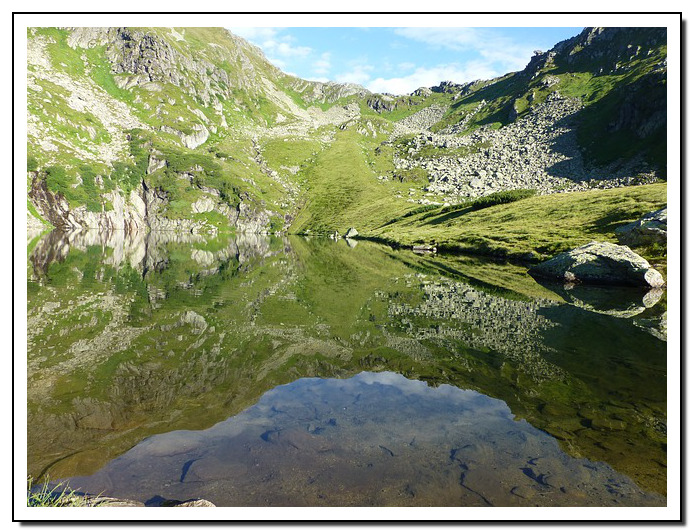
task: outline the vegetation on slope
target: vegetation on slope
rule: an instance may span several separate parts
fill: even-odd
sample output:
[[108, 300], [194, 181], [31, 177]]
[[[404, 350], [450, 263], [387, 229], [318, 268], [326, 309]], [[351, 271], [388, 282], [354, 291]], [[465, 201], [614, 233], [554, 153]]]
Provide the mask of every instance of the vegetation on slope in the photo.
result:
[[[634, 221], [643, 215], [666, 205], [666, 183], [583, 192], [537, 196], [506, 204], [502, 204], [479, 210], [468, 208], [452, 211], [441, 209], [417, 213], [363, 234], [392, 244], [409, 246], [421, 244], [435, 245], [441, 250], [486, 254], [503, 258], [546, 259], [558, 253], [584, 244], [594, 239], [616, 242], [614, 230], [621, 225]], [[647, 249], [647, 256], [653, 259], [663, 258], [659, 250]]]
[[[132, 130], [119, 158], [108, 163], [97, 156], [103, 147], [114, 145], [114, 130], [93, 112], [74, 110], [73, 92], [38, 74], [29, 92], [29, 110], [61, 144], [55, 151], [32, 143], [26, 168], [45, 179], [50, 190], [61, 193], [73, 207], [83, 205], [91, 212], [107, 211], [113, 206], [101, 196], [110, 191], [128, 192], [144, 181], [165, 193], [169, 201], [163, 215], [175, 219], [193, 216], [190, 205], [213, 189], [231, 209], [244, 202], [275, 215], [271, 229], [281, 229], [285, 220], [291, 233], [342, 234], [353, 225], [362, 235], [401, 245], [428, 243], [449, 250], [472, 250], [499, 256], [543, 258], [599, 233], [611, 239], [613, 225], [595, 229], [597, 219], [630, 220], [666, 201], [657, 187], [596, 193], [609, 199], [581, 200], [579, 195], [526, 198], [519, 207], [493, 206], [516, 192], [449, 207], [418, 204], [428, 182], [427, 170], [417, 166], [396, 170], [392, 158], [405, 155], [407, 137], [390, 138], [392, 123], [433, 104], [449, 108], [434, 130], [462, 124], [463, 133], [482, 126], [498, 127], [519, 118], [555, 90], [584, 102], [578, 130], [581, 145], [590, 162], [607, 163], [643, 155], [650, 164], [662, 167], [665, 154], [665, 36], [653, 28], [614, 30], [602, 35], [587, 31], [555, 47], [553, 53], [537, 54], [523, 72], [512, 73], [496, 79], [459, 85], [449, 83], [401, 97], [360, 93], [355, 87], [306, 82], [281, 73], [256, 48], [222, 30], [210, 28], [156, 28], [123, 30], [141, 47], [140, 38], [169, 55], [169, 63], [153, 64], [143, 82], [140, 73], [119, 70], [108, 48], [101, 44], [75, 49], [68, 44], [69, 29], [39, 28], [30, 31], [30, 38], [40, 39], [54, 69], [124, 105], [143, 126]], [[331, 125], [311, 130], [297, 127], [294, 136], [286, 127], [298, 125], [311, 104], [324, 109], [353, 102], [360, 104], [360, 117], [337, 128]], [[450, 149], [425, 144], [412, 158], [462, 157], [486, 145]], [[203, 126], [210, 132], [205, 144], [193, 149], [182, 146], [178, 133], [186, 136]], [[149, 153], [165, 161], [165, 166], [147, 175]], [[264, 126], [285, 125], [285, 132], [263, 137]], [[221, 229], [228, 227], [220, 215], [208, 220]], [[554, 221], [551, 228], [540, 222], [542, 215]], [[562, 219], [556, 213], [560, 207], [569, 214]], [[485, 212], [471, 211], [490, 206]]]
[[392, 217], [415, 207], [402, 199], [402, 192], [407, 193], [414, 182], [379, 181], [374, 169], [385, 162], [377, 161], [376, 146], [380, 143], [370, 137], [359, 135], [353, 128], [336, 133], [335, 141], [316, 156], [313, 162], [303, 173], [307, 197], [290, 229], [290, 233], [311, 233], [328, 234], [337, 231], [343, 235], [348, 228], [355, 226], [359, 231], [370, 230]]

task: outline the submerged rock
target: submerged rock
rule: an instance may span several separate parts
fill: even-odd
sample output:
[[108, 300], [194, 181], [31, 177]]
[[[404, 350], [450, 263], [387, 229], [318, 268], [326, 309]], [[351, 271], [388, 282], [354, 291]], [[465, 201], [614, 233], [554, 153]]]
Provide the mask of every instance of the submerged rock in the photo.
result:
[[632, 246], [637, 246], [657, 243], [666, 244], [667, 238], [667, 207], [647, 214], [640, 219], [634, 222], [618, 228], [615, 231], [620, 243]]
[[647, 261], [627, 247], [605, 242], [593, 242], [561, 254], [548, 261], [538, 264], [529, 271], [531, 275], [561, 280], [571, 283], [579, 282], [601, 284], [641, 286], [646, 287], [660, 287], [664, 285], [664, 280], [660, 273], [651, 267]]

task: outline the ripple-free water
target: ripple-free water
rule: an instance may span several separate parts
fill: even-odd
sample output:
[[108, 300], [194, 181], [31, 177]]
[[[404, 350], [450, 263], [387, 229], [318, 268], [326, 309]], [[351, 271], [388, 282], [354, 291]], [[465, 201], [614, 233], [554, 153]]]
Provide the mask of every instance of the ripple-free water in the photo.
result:
[[644, 506], [665, 504], [666, 460], [666, 350], [663, 321], [664, 295], [618, 290], [568, 292], [535, 283], [522, 268], [469, 259], [421, 257], [362, 242], [353, 249], [342, 242], [248, 238], [182, 241], [159, 234], [124, 237], [118, 233], [97, 240], [90, 234], [52, 235], [37, 243], [30, 257], [28, 314], [29, 474], [68, 482], [82, 491], [135, 499], [155, 505], [169, 499], [205, 498], [221, 506]]

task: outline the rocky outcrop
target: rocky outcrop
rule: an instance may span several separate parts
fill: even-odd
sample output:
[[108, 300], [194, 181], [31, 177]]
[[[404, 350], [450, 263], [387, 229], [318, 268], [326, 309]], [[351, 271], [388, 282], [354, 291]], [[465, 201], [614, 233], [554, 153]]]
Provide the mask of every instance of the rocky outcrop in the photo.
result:
[[[609, 188], [627, 185], [652, 182], [656, 180], [653, 175], [638, 175], [632, 179], [629, 166], [614, 171], [609, 168], [586, 168], [578, 143], [575, 122], [583, 105], [579, 100], [565, 97], [554, 91], [544, 103], [532, 107], [514, 122], [499, 129], [481, 128], [471, 134], [459, 136], [465, 122], [437, 133], [429, 133], [431, 107], [408, 117], [396, 124], [396, 135], [408, 134], [415, 129], [419, 134], [408, 142], [407, 152], [394, 154], [395, 169], [422, 168], [429, 175], [429, 182], [424, 191], [443, 198], [440, 202], [456, 202], [509, 189], [537, 189], [541, 194], [568, 191], [584, 191], [594, 188]], [[434, 156], [421, 156], [422, 149], [435, 152]], [[466, 118], [468, 119], [483, 106], [481, 102]], [[437, 120], [443, 117], [438, 108]], [[423, 203], [427, 198], [415, 201]]]
[[[98, 46], [105, 46], [105, 52], [117, 81], [123, 87], [139, 86], [152, 87], [157, 83], [166, 82], [182, 88], [187, 92], [199, 98], [205, 105], [209, 105], [220, 94], [225, 99], [229, 97], [232, 88], [245, 88], [258, 85], [259, 72], [254, 68], [253, 61], [265, 59], [261, 51], [247, 42], [228, 33], [225, 38], [232, 40], [235, 46], [231, 47], [214, 46], [211, 50], [190, 56], [171, 44], [171, 40], [155, 34], [132, 28], [71, 28], [67, 43], [74, 48], [90, 48]], [[222, 55], [223, 59], [231, 63], [241, 65], [236, 72], [229, 74], [225, 69], [217, 67], [208, 57], [216, 54]], [[275, 70], [277, 76], [281, 73], [271, 65], [267, 66]], [[175, 38], [176, 33], [171, 33], [171, 37]]]
[[660, 273], [651, 267], [646, 260], [625, 246], [621, 246], [610, 243], [593, 241], [593, 242], [561, 254], [548, 261], [539, 264], [528, 271], [533, 275], [571, 283], [584, 283], [637, 286], [642, 287], [660, 287], [664, 285], [664, 280]]
[[127, 201], [119, 190], [103, 193], [104, 204], [112, 206], [107, 210], [103, 209], [99, 212], [89, 211], [86, 206], [72, 207], [61, 193], [56, 193], [49, 190], [43, 177], [37, 174], [33, 179], [29, 196], [41, 216], [57, 228], [66, 232], [83, 229], [94, 229], [103, 231], [116, 230], [138, 231], [148, 229], [147, 219], [148, 201], [147, 194], [141, 186], [130, 192]]
[[420, 129], [428, 129], [433, 125], [442, 119], [448, 108], [440, 105], [431, 105], [399, 121], [398, 124], [407, 128]]
[[[216, 233], [217, 227], [204, 219], [174, 218], [167, 215], [169, 196], [164, 190], [148, 186], [145, 180], [126, 196], [119, 188], [103, 194], [103, 202], [108, 205], [108, 209], [103, 208], [100, 212], [89, 211], [86, 206], [72, 207], [62, 194], [50, 191], [43, 176], [37, 174], [33, 180], [30, 198], [40, 215], [60, 231], [66, 233], [88, 229], [100, 232], [111, 232], [117, 230], [123, 230], [127, 232], [170, 231], [185, 233]], [[261, 206], [252, 204], [246, 192], [237, 207], [231, 207], [218, 197], [218, 192], [209, 188], [201, 188], [206, 194], [191, 204], [190, 215], [215, 211], [227, 219], [229, 227], [236, 227], [239, 232], [269, 233], [271, 229], [271, 219], [275, 214]], [[161, 166], [166, 162], [151, 157], [148, 165]]]
[[386, 95], [381, 94], [377, 94], [367, 98], [366, 102], [367, 106], [378, 113], [391, 111], [397, 109], [397, 101], [394, 97]]
[[303, 100], [310, 103], [316, 102], [329, 103], [333, 103], [343, 98], [353, 95], [362, 98], [370, 94], [370, 92], [362, 86], [354, 83], [344, 83], [309, 81], [296, 78], [287, 78], [291, 87], [299, 92]]
[[206, 142], [210, 135], [208, 129], [202, 124], [194, 124], [192, 127], [192, 132], [188, 134], [168, 126], [161, 126], [161, 131], [173, 134], [179, 137], [182, 144], [189, 149], [194, 149]]
[[271, 226], [271, 216], [272, 212], [259, 208], [253, 207], [246, 202], [240, 202], [238, 209], [238, 216], [236, 222], [236, 227], [238, 232], [245, 232], [261, 234], [266, 234], [270, 232]]
[[667, 241], [667, 207], [647, 214], [640, 219], [632, 223], [623, 226], [616, 229], [615, 232], [620, 243], [630, 246], [639, 246], [653, 244], [660, 244], [665, 245]]

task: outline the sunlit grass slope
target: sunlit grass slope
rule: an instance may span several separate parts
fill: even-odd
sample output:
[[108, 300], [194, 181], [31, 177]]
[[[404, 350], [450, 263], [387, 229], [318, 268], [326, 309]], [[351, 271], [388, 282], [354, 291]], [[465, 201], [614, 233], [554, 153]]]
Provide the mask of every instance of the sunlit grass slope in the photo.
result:
[[[501, 257], [543, 259], [594, 240], [616, 242], [615, 229], [665, 205], [667, 200], [665, 183], [649, 185], [583, 192], [538, 196], [474, 211], [461, 210], [448, 212], [441, 208], [432, 212], [415, 214], [362, 234], [399, 245], [432, 244], [442, 250], [479, 253]], [[660, 258], [656, 249], [647, 249], [642, 252], [649, 258]]]

